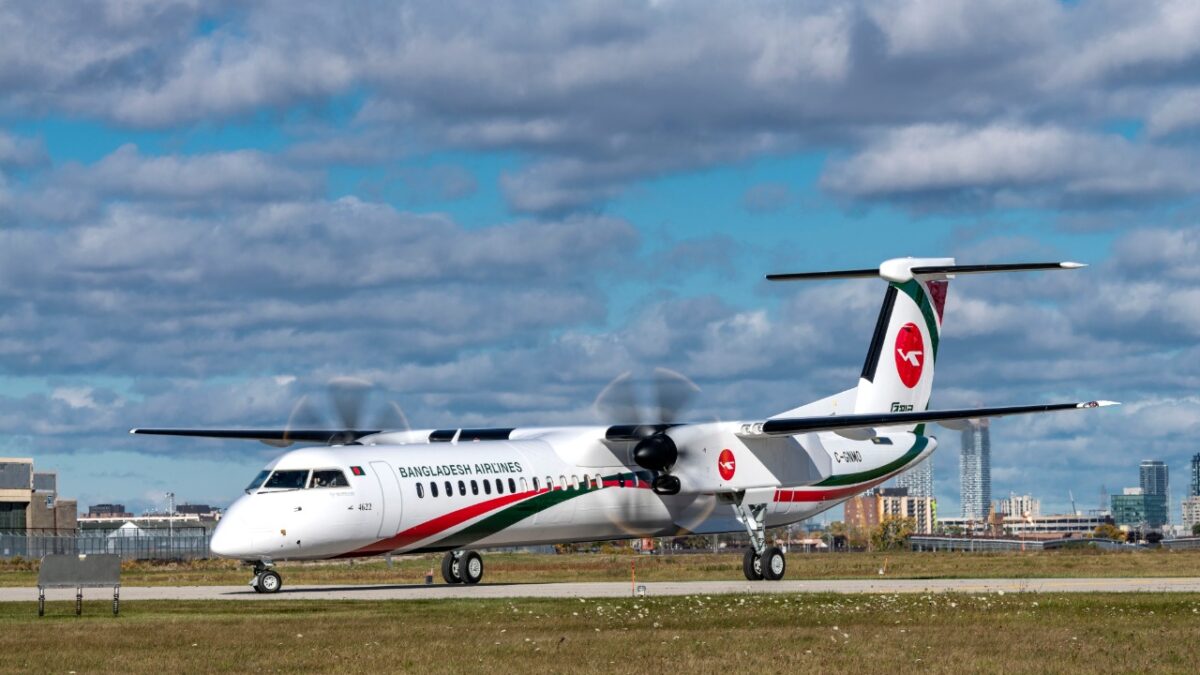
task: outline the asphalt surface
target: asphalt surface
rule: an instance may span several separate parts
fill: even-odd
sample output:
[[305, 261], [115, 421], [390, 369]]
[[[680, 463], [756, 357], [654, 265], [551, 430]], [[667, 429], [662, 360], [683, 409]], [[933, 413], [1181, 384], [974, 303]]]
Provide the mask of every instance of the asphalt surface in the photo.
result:
[[[1200, 592], [1200, 578], [1039, 578], [1034, 579], [883, 579], [831, 580], [788, 580], [776, 582], [721, 581], [643, 582], [647, 596], [709, 595], [739, 593], [1015, 593], [1156, 592]], [[146, 600], [397, 600], [463, 598], [604, 598], [629, 597], [633, 592], [631, 584], [622, 582], [515, 584], [444, 585], [288, 586], [285, 575], [283, 588], [277, 594], [260, 594], [245, 586], [121, 587], [120, 598], [127, 601]], [[0, 588], [0, 602], [32, 601], [37, 599], [37, 589], [28, 588]], [[47, 600], [74, 600], [74, 589], [47, 589]], [[111, 597], [111, 589], [84, 589], [84, 600], [102, 600]]]

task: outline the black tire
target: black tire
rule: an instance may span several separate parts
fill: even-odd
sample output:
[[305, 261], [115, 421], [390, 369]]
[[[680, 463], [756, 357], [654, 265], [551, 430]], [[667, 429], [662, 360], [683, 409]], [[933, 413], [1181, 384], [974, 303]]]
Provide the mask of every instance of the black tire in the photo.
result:
[[468, 551], [460, 557], [458, 568], [459, 573], [462, 583], [470, 585], [479, 583], [482, 578], [484, 569], [481, 556], [476, 552], [472, 551]]
[[753, 548], [746, 550], [743, 559], [743, 571], [747, 580], [754, 581], [762, 580], [763, 578], [759, 557]]
[[255, 589], [262, 593], [276, 593], [282, 588], [282, 580], [280, 575], [271, 569], [258, 574], [258, 582]]
[[444, 581], [448, 584], [455, 584], [462, 583], [462, 579], [459, 575], [459, 563], [456, 559], [452, 551], [446, 553], [442, 561], [441, 570]]
[[764, 579], [768, 580], [777, 581], [783, 579], [786, 572], [786, 558], [784, 553], [779, 547], [771, 546], [764, 551], [762, 557], [761, 570]]

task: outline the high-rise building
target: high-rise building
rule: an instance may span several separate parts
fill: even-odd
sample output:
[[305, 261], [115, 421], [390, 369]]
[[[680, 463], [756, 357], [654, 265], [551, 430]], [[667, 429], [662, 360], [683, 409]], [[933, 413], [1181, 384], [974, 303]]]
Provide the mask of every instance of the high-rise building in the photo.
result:
[[1143, 460], [1140, 465], [1140, 485], [1145, 495], [1166, 495], [1168, 491], [1168, 469], [1164, 462], [1157, 460]]
[[1143, 460], [1140, 465], [1140, 486], [1148, 499], [1148, 508], [1152, 514], [1163, 514], [1162, 522], [1154, 527], [1169, 523], [1169, 491], [1168, 468], [1164, 462], [1157, 460]]
[[895, 483], [896, 487], [907, 489], [907, 495], [915, 497], [933, 497], [932, 457], [928, 457], [907, 471], [898, 476]]
[[1188, 496], [1200, 496], [1200, 452], [1192, 456], [1191, 465], [1191, 478]]
[[990, 439], [988, 419], [970, 421], [967, 428], [962, 431], [962, 443], [960, 459], [960, 481], [962, 516], [967, 519], [982, 520], [986, 518], [991, 504], [990, 451]]

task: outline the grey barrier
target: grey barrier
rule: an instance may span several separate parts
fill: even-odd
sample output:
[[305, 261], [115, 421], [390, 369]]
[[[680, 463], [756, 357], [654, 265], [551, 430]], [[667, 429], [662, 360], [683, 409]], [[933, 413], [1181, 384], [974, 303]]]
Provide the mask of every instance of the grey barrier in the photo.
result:
[[112, 609], [114, 617], [119, 614], [119, 597], [121, 561], [119, 556], [112, 554], [76, 555], [53, 554], [43, 557], [39, 568], [38, 583], [38, 616], [45, 616], [45, 588], [76, 588], [76, 616], [82, 615], [83, 587], [113, 587], [113, 600]]
[[202, 528], [189, 528], [184, 531], [173, 534], [161, 533], [151, 530], [127, 536], [113, 536], [111, 531], [90, 530], [79, 532], [74, 531], [20, 532], [0, 532], [0, 559], [19, 557], [29, 559], [39, 559], [46, 555], [67, 554], [84, 554], [88, 555], [113, 554], [125, 560], [192, 560], [210, 558], [209, 543], [210, 535]]

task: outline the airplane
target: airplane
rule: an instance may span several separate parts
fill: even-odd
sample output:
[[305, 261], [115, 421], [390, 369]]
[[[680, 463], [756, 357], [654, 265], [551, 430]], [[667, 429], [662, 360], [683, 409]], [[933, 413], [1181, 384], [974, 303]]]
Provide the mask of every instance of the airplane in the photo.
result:
[[961, 430], [974, 419], [1106, 407], [1116, 402], [1095, 401], [928, 411], [949, 280], [961, 275], [1081, 268], [1073, 262], [960, 265], [952, 258], [896, 258], [869, 269], [766, 275], [771, 282], [881, 277], [888, 284], [858, 383], [847, 390], [764, 419], [691, 423], [678, 421], [678, 410], [691, 382], [658, 370], [658, 417], [642, 421], [632, 403], [630, 378], [619, 378], [600, 396], [621, 419], [609, 425], [552, 427], [403, 429], [359, 428], [356, 403], [339, 402], [342, 428], [264, 429], [131, 429], [133, 434], [257, 440], [277, 447], [306, 443], [269, 462], [228, 509], [210, 538], [212, 554], [253, 564], [252, 586], [260, 593], [277, 593], [283, 585], [276, 561], [347, 558], [410, 553], [442, 553], [441, 572], [446, 583], [477, 584], [485, 571], [479, 549], [651, 537], [746, 532], [752, 545], [743, 553], [743, 573], [747, 580], [781, 580], [787, 571], [786, 553], [767, 539], [766, 529], [806, 520], [884, 482], [928, 458], [937, 446], [930, 423]]

